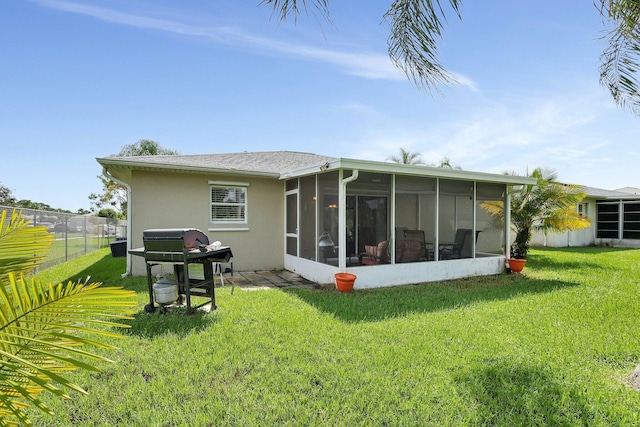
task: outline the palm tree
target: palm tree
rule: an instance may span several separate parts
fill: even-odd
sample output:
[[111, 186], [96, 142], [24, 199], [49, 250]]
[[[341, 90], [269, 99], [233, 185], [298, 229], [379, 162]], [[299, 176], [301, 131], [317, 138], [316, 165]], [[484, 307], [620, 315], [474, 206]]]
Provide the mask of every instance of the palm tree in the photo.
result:
[[452, 164], [449, 158], [445, 156], [440, 162], [437, 166], [438, 167], [442, 168], [451, 169], [462, 170], [462, 166]]
[[[388, 43], [388, 52], [394, 64], [405, 72], [407, 76], [417, 87], [430, 93], [439, 91], [438, 87], [443, 84], [455, 83], [455, 77], [442, 66], [438, 58], [438, 42], [442, 37], [444, 26], [447, 20], [447, 13], [456, 15], [460, 20], [462, 2], [458, 0], [443, 2], [439, 0], [394, 0], [383, 18], [391, 27]], [[640, 67], [640, 0], [596, 0], [594, 4], [604, 20], [611, 25], [608, 36], [608, 45], [601, 56], [600, 83], [608, 89], [617, 105], [623, 108], [629, 108], [635, 115], [640, 115], [640, 83], [637, 72]], [[265, 4], [270, 5], [282, 21], [291, 16], [295, 19], [301, 10], [307, 10], [307, 4], [311, 4], [325, 20], [331, 23], [328, 0], [261, 0]], [[450, 11], [446, 13], [443, 5], [448, 3]]]
[[399, 156], [391, 156], [387, 159], [395, 163], [405, 164], [412, 165], [423, 165], [425, 164], [420, 153], [416, 153], [400, 148]]
[[[513, 258], [525, 259], [529, 248], [529, 244], [534, 230], [549, 232], [562, 232], [570, 230], [586, 228], [590, 227], [590, 219], [582, 216], [576, 211], [576, 206], [586, 195], [582, 191], [582, 187], [557, 182], [557, 173], [550, 169], [536, 168], [529, 176], [536, 179], [536, 184], [532, 184], [512, 187], [510, 209], [511, 221], [516, 233], [515, 240], [511, 248], [511, 254]], [[482, 205], [490, 214], [502, 220], [504, 216], [503, 202], [487, 202]]]
[[87, 346], [111, 349], [115, 347], [87, 337], [93, 335], [114, 337], [120, 335], [103, 328], [126, 327], [114, 320], [131, 318], [132, 310], [137, 304], [136, 293], [115, 287], [100, 287], [101, 283], [44, 284], [33, 279], [27, 280], [24, 275], [40, 263], [52, 241], [44, 227], [32, 227], [14, 210], [7, 222], [7, 210], [0, 217], [0, 426], [32, 424], [24, 411], [32, 404], [49, 414], [53, 412], [38, 398], [42, 392], [47, 391], [68, 399], [72, 398], [64, 392], [64, 388], [85, 394], [85, 390], [64, 377], [64, 373], [79, 368], [98, 371], [89, 361], [110, 361], [104, 357], [82, 349]]

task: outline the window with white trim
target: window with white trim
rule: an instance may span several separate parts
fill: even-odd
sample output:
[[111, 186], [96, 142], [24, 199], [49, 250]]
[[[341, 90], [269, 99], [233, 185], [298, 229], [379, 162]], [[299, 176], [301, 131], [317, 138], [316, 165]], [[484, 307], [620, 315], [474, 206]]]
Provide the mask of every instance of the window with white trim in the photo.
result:
[[230, 183], [210, 182], [211, 220], [212, 223], [246, 223], [247, 199], [247, 191], [248, 183]]
[[584, 202], [586, 203], [579, 203], [577, 206], [577, 211], [579, 215], [584, 217], [588, 217], [589, 214], [588, 209], [588, 203]]

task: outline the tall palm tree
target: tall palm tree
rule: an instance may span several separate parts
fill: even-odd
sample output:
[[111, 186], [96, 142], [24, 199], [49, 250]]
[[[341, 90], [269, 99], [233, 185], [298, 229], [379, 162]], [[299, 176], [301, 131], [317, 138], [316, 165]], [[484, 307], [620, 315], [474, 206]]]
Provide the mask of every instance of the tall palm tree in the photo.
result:
[[393, 155], [387, 158], [391, 161], [395, 163], [414, 165], [423, 165], [425, 164], [420, 153], [413, 152], [400, 148], [400, 152], [398, 156]]
[[[430, 93], [439, 91], [439, 85], [454, 83], [456, 78], [442, 66], [438, 57], [438, 42], [442, 39], [443, 29], [447, 19], [447, 14], [453, 14], [460, 20], [462, 1], [456, 0], [394, 0], [383, 18], [391, 27], [388, 43], [388, 52], [394, 64], [405, 72], [407, 76], [417, 87]], [[610, 25], [607, 47], [601, 56], [600, 83], [608, 89], [618, 106], [630, 109], [635, 115], [640, 115], [640, 81], [637, 73], [640, 68], [640, 0], [595, 0], [594, 4], [604, 20]], [[262, 0], [262, 4], [271, 5], [275, 13], [283, 20], [291, 16], [295, 19], [301, 10], [307, 10], [309, 5], [330, 23], [329, 0]], [[448, 4], [447, 12], [443, 6]]]
[[8, 221], [6, 210], [0, 217], [0, 426], [32, 424], [24, 410], [31, 405], [51, 414], [51, 410], [38, 398], [41, 393], [47, 391], [67, 399], [72, 398], [64, 392], [64, 388], [85, 394], [85, 390], [63, 377], [66, 372], [79, 368], [97, 371], [90, 360], [108, 362], [107, 358], [82, 349], [88, 347], [114, 348], [88, 336], [119, 336], [106, 328], [127, 326], [114, 321], [118, 319], [129, 319], [137, 303], [136, 293], [115, 287], [100, 287], [101, 283], [44, 284], [33, 279], [26, 279], [24, 274], [30, 271], [44, 259], [42, 255], [52, 243], [44, 227], [32, 227], [14, 210]]
[[[576, 209], [576, 205], [586, 196], [581, 187], [557, 182], [557, 173], [551, 169], [536, 168], [529, 176], [536, 179], [536, 184], [531, 184], [512, 187], [510, 209], [511, 221], [516, 233], [515, 240], [511, 248], [511, 257], [525, 259], [526, 257], [533, 230], [546, 232], [561, 232], [589, 227], [591, 222], [589, 218], [581, 216]], [[492, 201], [482, 205], [489, 213], [502, 220], [504, 216], [504, 207], [502, 202]]]

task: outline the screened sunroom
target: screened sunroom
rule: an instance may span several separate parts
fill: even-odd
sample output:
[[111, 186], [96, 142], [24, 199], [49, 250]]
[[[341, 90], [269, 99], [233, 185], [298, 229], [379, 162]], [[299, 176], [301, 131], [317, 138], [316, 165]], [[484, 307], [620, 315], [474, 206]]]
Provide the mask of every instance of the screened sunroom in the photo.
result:
[[356, 289], [451, 279], [470, 276], [498, 274], [503, 271], [509, 243], [508, 211], [499, 216], [489, 214], [485, 205], [508, 206], [508, 185], [530, 183], [531, 178], [470, 172], [451, 169], [343, 159], [313, 169], [301, 171], [286, 176], [285, 239], [285, 268], [320, 283], [331, 283], [334, 273], [344, 271], [357, 275]]

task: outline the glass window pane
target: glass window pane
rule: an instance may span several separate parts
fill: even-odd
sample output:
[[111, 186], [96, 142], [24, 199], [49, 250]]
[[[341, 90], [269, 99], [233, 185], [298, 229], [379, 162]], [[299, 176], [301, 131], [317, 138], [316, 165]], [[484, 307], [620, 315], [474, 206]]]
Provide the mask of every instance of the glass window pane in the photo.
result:
[[210, 186], [211, 196], [211, 221], [214, 222], [218, 221], [223, 222], [245, 222], [246, 218], [246, 187], [216, 186]]
[[286, 233], [291, 234], [297, 234], [297, 194], [290, 194], [286, 196], [286, 210], [287, 208], [286, 217]]

